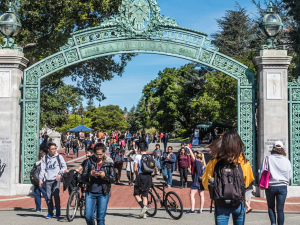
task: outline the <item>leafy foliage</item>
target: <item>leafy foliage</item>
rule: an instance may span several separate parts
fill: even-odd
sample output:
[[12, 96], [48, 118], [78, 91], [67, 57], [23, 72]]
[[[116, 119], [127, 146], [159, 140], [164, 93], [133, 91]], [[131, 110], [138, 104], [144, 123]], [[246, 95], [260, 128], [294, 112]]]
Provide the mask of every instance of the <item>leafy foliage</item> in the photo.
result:
[[[142, 108], [137, 109], [134, 105], [127, 114], [126, 116], [127, 126], [127, 130], [129, 130], [131, 132], [136, 132], [140, 130], [143, 126], [142, 125], [142, 119], [144, 119], [146, 118], [141, 116], [144, 114], [140, 114], [142, 110]], [[141, 108], [141, 105], [140, 106]]]
[[[72, 115], [68, 115], [67, 122], [61, 127], [56, 128], [57, 131], [60, 132], [67, 132], [69, 130], [75, 128], [73, 127], [78, 126], [82, 124], [82, 119], [77, 113], [76, 116], [76, 126], [75, 124], [75, 114], [70, 114]], [[83, 118], [83, 125], [90, 128], [92, 127], [92, 120], [90, 118], [84, 117]]]

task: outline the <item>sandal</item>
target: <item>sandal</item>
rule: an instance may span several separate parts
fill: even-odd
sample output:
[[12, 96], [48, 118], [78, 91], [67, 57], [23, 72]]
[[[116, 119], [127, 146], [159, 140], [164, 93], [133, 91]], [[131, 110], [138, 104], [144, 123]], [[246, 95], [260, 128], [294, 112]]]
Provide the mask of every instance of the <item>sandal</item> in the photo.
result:
[[246, 211], [246, 214], [250, 213], [252, 210], [252, 208], [250, 208], [250, 209]]

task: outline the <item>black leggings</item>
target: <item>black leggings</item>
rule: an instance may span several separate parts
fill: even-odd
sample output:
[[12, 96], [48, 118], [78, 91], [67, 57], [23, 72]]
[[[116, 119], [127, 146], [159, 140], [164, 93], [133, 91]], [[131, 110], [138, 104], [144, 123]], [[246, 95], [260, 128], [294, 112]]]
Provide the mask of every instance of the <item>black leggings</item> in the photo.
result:
[[180, 177], [180, 181], [182, 186], [185, 184], [183, 183], [187, 183], [187, 168], [183, 168], [179, 167]]
[[127, 177], [130, 182], [133, 183], [134, 177], [134, 173], [130, 171], [127, 171]]

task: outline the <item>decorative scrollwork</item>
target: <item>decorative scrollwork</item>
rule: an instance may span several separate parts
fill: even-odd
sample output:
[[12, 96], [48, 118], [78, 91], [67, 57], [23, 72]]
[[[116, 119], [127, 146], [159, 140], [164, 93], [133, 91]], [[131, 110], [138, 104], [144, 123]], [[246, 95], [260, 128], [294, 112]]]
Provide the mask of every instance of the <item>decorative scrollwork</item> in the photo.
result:
[[200, 58], [199, 59], [199, 60], [209, 64], [213, 55], [213, 53], [205, 50], [203, 50], [203, 52]]
[[245, 153], [246, 157], [249, 161], [252, 167], [253, 163], [253, 119], [254, 117], [253, 116], [252, 103], [241, 103], [240, 108], [240, 125], [241, 123], [240, 130], [240, 136], [244, 143], [245, 147]]
[[241, 97], [241, 101], [252, 101], [252, 89], [241, 89], [241, 94], [240, 92]]
[[298, 77], [298, 79], [291, 82], [288, 82], [288, 86], [300, 86], [300, 77]]
[[38, 88], [26, 88], [25, 95], [26, 99], [37, 99], [38, 97]]
[[68, 61], [70, 63], [80, 60], [79, 59], [78, 53], [76, 49], [72, 49], [74, 50], [71, 50], [65, 53]]
[[291, 137], [292, 143], [290, 144], [291, 146], [291, 157], [293, 160], [293, 174], [292, 181], [294, 185], [300, 185], [300, 105], [299, 103], [297, 104], [293, 104], [292, 107], [291, 117], [292, 121], [291, 131], [292, 139]]
[[70, 48], [74, 46], [75, 44], [73, 38], [68, 38], [68, 40], [67, 44], [63, 45], [65, 46], [60, 47], [61, 52], [62, 51]]
[[300, 89], [296, 88], [298, 89], [292, 89], [292, 95], [293, 101], [300, 101]]

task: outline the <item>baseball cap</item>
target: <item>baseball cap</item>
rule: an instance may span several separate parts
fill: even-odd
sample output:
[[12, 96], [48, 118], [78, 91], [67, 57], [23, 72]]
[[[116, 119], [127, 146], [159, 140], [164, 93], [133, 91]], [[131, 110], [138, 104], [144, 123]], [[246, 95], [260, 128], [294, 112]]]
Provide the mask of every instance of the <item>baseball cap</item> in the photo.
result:
[[[283, 148], [283, 143], [280, 141], [276, 141], [273, 145], [273, 147], [279, 149], [279, 148]], [[276, 147], [279, 146], [281, 147]]]

